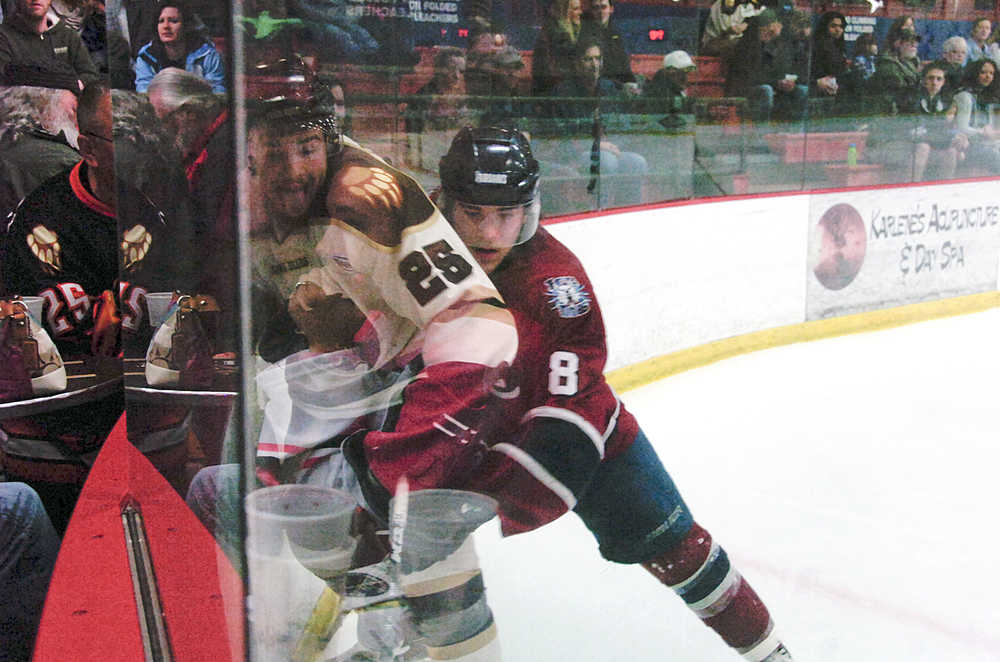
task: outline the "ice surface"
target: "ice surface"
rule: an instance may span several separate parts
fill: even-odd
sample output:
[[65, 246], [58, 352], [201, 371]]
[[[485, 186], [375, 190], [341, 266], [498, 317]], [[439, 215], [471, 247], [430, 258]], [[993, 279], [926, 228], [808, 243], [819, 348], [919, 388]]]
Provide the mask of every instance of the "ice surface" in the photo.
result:
[[[1000, 578], [996, 569], [1000, 532], [996, 519], [1000, 457], [998, 377], [1000, 370], [1000, 309], [986, 312], [758, 352], [681, 374], [624, 395], [695, 515], [724, 547], [770, 608], [797, 662], [995, 662], [1000, 659]], [[627, 661], [713, 662], [739, 659], [674, 596], [640, 568], [604, 563], [590, 534], [572, 514], [536, 532], [500, 541], [497, 526], [488, 524], [477, 536], [488, 594], [499, 626], [505, 660], [546, 662]]]

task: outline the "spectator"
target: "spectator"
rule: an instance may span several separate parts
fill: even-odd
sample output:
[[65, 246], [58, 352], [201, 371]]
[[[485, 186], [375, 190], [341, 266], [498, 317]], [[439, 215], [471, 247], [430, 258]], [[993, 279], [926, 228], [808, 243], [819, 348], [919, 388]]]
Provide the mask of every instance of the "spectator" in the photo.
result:
[[22, 199], [48, 178], [70, 167], [80, 159], [75, 147], [77, 141], [76, 118], [77, 98], [70, 91], [41, 88], [14, 87], [0, 90], [0, 212], [13, 210]]
[[690, 56], [684, 51], [678, 50], [667, 54], [663, 61], [663, 66], [646, 85], [643, 91], [646, 113], [669, 113], [671, 124], [679, 128], [685, 125], [685, 121], [678, 115], [690, 113], [692, 104], [686, 93], [689, 74], [697, 69]]
[[523, 94], [522, 75], [525, 65], [519, 51], [511, 45], [505, 33], [495, 29], [484, 19], [477, 19], [478, 31], [470, 38], [465, 79], [467, 92], [472, 106], [480, 117], [480, 122], [491, 124], [508, 122], [531, 114], [524, 101], [519, 99]]
[[102, 76], [109, 76], [112, 88], [117, 89], [134, 89], [134, 73], [129, 51], [128, 42], [119, 30], [108, 31], [105, 0], [89, 0], [81, 28], [81, 37], [95, 65]]
[[993, 29], [992, 33], [987, 42], [987, 56], [996, 64], [1000, 67], [1000, 23]]
[[914, 20], [912, 16], [902, 15], [893, 20], [888, 31], [881, 50], [884, 53], [891, 50], [893, 42], [897, 40], [900, 34], [904, 31], [916, 32]]
[[107, 74], [109, 70], [108, 57], [106, 8], [104, 0], [93, 0], [87, 4], [87, 10], [80, 27], [81, 37], [95, 65], [100, 73]]
[[469, 46], [467, 51], [466, 86], [468, 94], [474, 96], [508, 97], [520, 95], [518, 78], [525, 65], [519, 51], [510, 44], [506, 34], [483, 21], [475, 33], [470, 37]]
[[929, 165], [937, 168], [937, 174], [940, 178], [949, 179], [954, 175], [958, 163], [964, 157], [969, 145], [968, 137], [963, 133], [955, 131], [955, 112], [952, 106], [952, 99], [946, 88], [946, 73], [941, 65], [931, 64], [923, 70], [921, 87], [912, 105], [905, 110], [914, 115], [915, 125], [911, 136], [914, 144], [913, 161], [913, 181], [923, 181]]
[[575, 51], [581, 28], [582, 7], [581, 0], [553, 0], [548, 14], [533, 48], [531, 93], [536, 97], [548, 94], [574, 69]]
[[875, 71], [878, 52], [878, 45], [874, 33], [867, 32], [859, 35], [855, 42], [853, 59], [847, 73], [837, 82], [842, 89], [838, 93], [838, 99], [842, 105], [842, 110], [848, 114], [863, 114], [865, 110], [868, 83]]
[[799, 63], [793, 62], [786, 41], [779, 39], [783, 25], [772, 10], [767, 9], [756, 17], [732, 57], [726, 83], [728, 96], [747, 96], [749, 111], [753, 120], [757, 122], [768, 122], [774, 117], [799, 121], [805, 117], [808, 87], [798, 80], [797, 70]]
[[466, 97], [465, 77], [466, 61], [463, 50], [453, 47], [442, 47], [436, 54], [434, 60], [434, 72], [430, 81], [418, 90], [415, 97], [408, 104], [406, 114], [406, 129], [408, 133], [422, 133], [425, 129], [438, 130], [459, 128], [468, 119], [470, 112]]
[[968, 50], [966, 40], [960, 36], [951, 36], [942, 43], [942, 58], [937, 62], [944, 67], [946, 79], [946, 93], [955, 94], [960, 88]]
[[158, 11], [158, 0], [107, 0], [106, 14], [108, 32], [118, 34], [122, 37], [128, 46], [129, 56], [133, 62], [136, 58], [141, 47], [150, 42], [156, 36], [156, 22], [155, 17]]
[[28, 662], [31, 658], [32, 650], [52, 572], [55, 564], [60, 542], [36, 492], [21, 482], [0, 482], [0, 662]]
[[722, 57], [728, 59], [731, 55], [741, 37], [748, 27], [747, 19], [756, 16], [765, 9], [757, 0], [749, 0], [733, 3], [717, 0], [711, 5], [702, 36], [700, 53], [704, 55]]
[[78, 94], [86, 84], [98, 80], [98, 73], [79, 34], [60, 22], [53, 22], [46, 16], [52, 0], [16, 0], [16, 12], [5, 17], [0, 29], [0, 85], [23, 85], [67, 89]]
[[869, 144], [880, 142], [871, 149], [875, 159], [890, 167], [891, 172], [903, 174], [907, 178], [911, 173], [913, 181], [923, 181], [929, 166], [940, 177], [950, 178], [968, 146], [968, 140], [965, 135], [955, 131], [954, 119], [955, 115], [951, 96], [945, 90], [945, 74], [942, 66], [931, 64], [925, 69], [918, 85], [899, 97], [899, 118], [885, 118], [879, 126], [879, 132]]
[[966, 40], [968, 51], [967, 59], [966, 63], [973, 62], [988, 57], [988, 41], [991, 34], [992, 26], [991, 20], [987, 18], [979, 18], [973, 22], [970, 35]]
[[230, 172], [233, 145], [232, 130], [228, 109], [223, 99], [214, 94], [210, 83], [193, 73], [175, 68], [161, 70], [152, 80], [148, 89], [148, 99], [161, 124], [164, 135], [172, 137], [174, 147], [184, 170], [193, 205], [192, 216], [197, 225], [194, 229], [200, 234], [212, 234], [213, 240], [209, 244], [227, 240], [225, 233], [234, 229], [228, 217], [233, 213], [234, 194]]
[[[601, 46], [603, 57], [603, 65], [602, 76], [611, 80], [621, 87], [628, 83], [636, 83], [637, 79], [631, 69], [631, 59], [620, 34], [610, 21], [614, 8], [611, 0], [589, 0], [589, 11], [584, 15], [580, 30], [581, 39], [596, 40]], [[635, 85], [625, 89], [638, 89]]]
[[[122, 342], [133, 340], [144, 349], [148, 338], [139, 299], [144, 292], [186, 289], [191, 250], [182, 239], [182, 228], [168, 225], [162, 213], [148, 199], [115, 177], [115, 155], [110, 91], [104, 83], [92, 83], [81, 94], [77, 113], [81, 161], [42, 183], [17, 208], [0, 237], [0, 251], [4, 256], [0, 287], [4, 292], [46, 297], [45, 327], [65, 360], [95, 361], [118, 355]], [[124, 391], [116, 388], [95, 401], [59, 408], [57, 403], [44, 413], [1, 421], [0, 449], [6, 474], [31, 485], [39, 494], [57, 531], [64, 531], [94, 455], [124, 410]], [[129, 403], [128, 439], [171, 479], [181, 482], [189, 430], [185, 408]], [[133, 257], [124, 265], [118, 247], [130, 246]], [[115, 298], [123, 302], [120, 315], [115, 311]], [[104, 379], [121, 379], [118, 371]]]
[[859, 72], [858, 76], [861, 80], [866, 81], [871, 78], [876, 69], [876, 62], [878, 54], [878, 45], [874, 34], [870, 32], [860, 34], [855, 42], [854, 51], [854, 56], [850, 70]]
[[[804, 85], [808, 91], [811, 84], [811, 70], [810, 66], [813, 56], [812, 22], [811, 17], [807, 12], [794, 9], [783, 9], [777, 12], [778, 21], [783, 26], [779, 38], [782, 43], [779, 48], [783, 46], [789, 66], [785, 73], [794, 75], [798, 84]], [[819, 108], [819, 103], [813, 107]]]
[[408, 102], [404, 116], [406, 132], [407, 161], [411, 167], [432, 172], [438, 160], [445, 152], [453, 132], [471, 121], [474, 113], [468, 102], [464, 75], [466, 62], [463, 50], [453, 47], [443, 47], [437, 51], [434, 61], [434, 75]]
[[[605, 132], [605, 116], [621, 112], [627, 100], [612, 81], [601, 76], [602, 62], [601, 48], [599, 42], [581, 40], [578, 44], [577, 55], [572, 77], [561, 82], [554, 90], [550, 114], [559, 120], [559, 130], [567, 137], [588, 137], [593, 139], [586, 154], [566, 153], [562, 161], [568, 163], [582, 163], [582, 169], [592, 176], [587, 190], [593, 190], [600, 183], [599, 202], [601, 206], [620, 206], [642, 203], [642, 177], [648, 173], [648, 164], [641, 155], [622, 149], [608, 138]], [[572, 141], [565, 141], [564, 149], [577, 150]]]
[[192, 214], [189, 201], [183, 192], [186, 188], [186, 184], [180, 158], [174, 145], [175, 135], [162, 130], [162, 123], [157, 117], [146, 95], [124, 90], [113, 90], [112, 99], [114, 110], [115, 161], [117, 175], [120, 182], [132, 187], [145, 196], [169, 218], [188, 219]]
[[54, 22], [62, 22], [68, 27], [79, 33], [81, 33], [83, 22], [88, 12], [88, 6], [89, 2], [81, 0], [52, 0], [48, 13], [50, 19]]
[[991, 60], [985, 58], [971, 62], [965, 71], [962, 90], [955, 96], [956, 116], [955, 121], [957, 130], [968, 137], [970, 143], [966, 160], [967, 165], [980, 167], [994, 173], [1000, 173], [1000, 131], [991, 120], [990, 105], [1000, 102], [1000, 84], [997, 79], [997, 65]]
[[849, 69], [849, 60], [847, 59], [844, 35], [846, 20], [843, 14], [832, 11], [825, 13], [820, 17], [813, 43], [811, 74], [812, 83], [817, 94], [832, 97], [837, 95], [839, 87]]
[[[236, 280], [237, 256], [235, 213], [235, 178], [232, 173], [232, 158], [234, 147], [232, 122], [224, 99], [213, 93], [209, 82], [193, 73], [175, 68], [167, 68], [155, 75], [148, 89], [148, 100], [161, 123], [164, 134], [172, 137], [183, 171], [188, 196], [178, 196], [176, 187], [172, 192], [175, 197], [187, 197], [186, 215], [178, 215], [195, 236], [194, 244], [202, 251], [195, 263], [200, 266], [195, 275], [197, 292], [213, 295], [222, 305], [214, 349], [216, 353], [234, 352], [238, 344], [235, 333], [238, 326], [235, 294], [239, 288]], [[221, 456], [221, 434], [230, 416], [230, 408], [207, 407], [196, 410], [190, 422], [208, 462], [217, 463]]]
[[221, 56], [210, 41], [186, 26], [188, 14], [185, 6], [178, 0], [166, 0], [160, 4], [155, 24], [156, 36], [139, 51], [135, 64], [137, 92], [145, 92], [156, 73], [168, 67], [176, 67], [197, 74], [210, 82], [214, 93], [226, 93], [225, 78]]
[[920, 38], [914, 31], [904, 30], [897, 33], [894, 40], [890, 42], [890, 50], [878, 59], [875, 73], [870, 82], [869, 89], [871, 90], [876, 112], [896, 115], [905, 101], [920, 84], [920, 62], [916, 55]]

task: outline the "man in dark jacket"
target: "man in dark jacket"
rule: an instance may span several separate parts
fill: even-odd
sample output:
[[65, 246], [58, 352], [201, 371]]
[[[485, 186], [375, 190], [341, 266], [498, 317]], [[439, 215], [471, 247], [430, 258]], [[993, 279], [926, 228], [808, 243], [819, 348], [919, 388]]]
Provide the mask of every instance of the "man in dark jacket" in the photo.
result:
[[0, 85], [26, 85], [67, 89], [79, 94], [85, 85], [98, 79], [98, 73], [79, 34], [61, 22], [51, 23], [47, 15], [52, 0], [17, 0], [15, 13], [5, 17], [0, 29]]
[[783, 25], [772, 10], [766, 10], [750, 21], [751, 25], [742, 39], [732, 58], [726, 83], [727, 96], [746, 96], [752, 118], [757, 122], [768, 121], [774, 116], [797, 121], [805, 117], [808, 88], [799, 78], [798, 70], [799, 66], [792, 58], [785, 41], [779, 39]]
[[642, 203], [641, 182], [649, 170], [647, 160], [637, 153], [623, 150], [609, 139], [605, 129], [611, 119], [629, 110], [630, 100], [611, 80], [601, 75], [603, 59], [599, 41], [582, 39], [578, 42], [573, 75], [556, 86], [552, 93], [555, 98], [549, 114], [558, 120], [560, 133], [567, 138], [587, 138], [589, 147], [584, 155], [577, 154], [579, 141], [568, 140], [563, 143], [561, 161], [565, 163], [582, 162], [583, 167], [591, 176], [587, 191], [598, 192], [601, 206], [621, 206]]
[[585, 13], [580, 35], [581, 40], [597, 40], [601, 47], [603, 58], [602, 76], [611, 80], [620, 87], [628, 83], [635, 83], [637, 79], [631, 69], [630, 56], [625, 47], [624, 41], [615, 27], [611, 24], [610, 20], [614, 10], [612, 0], [589, 0], [589, 11]]
[[663, 66], [653, 77], [643, 90], [644, 108], [651, 113], [669, 113], [670, 125], [683, 126], [684, 122], [678, 116], [682, 114], [689, 114], [693, 112], [693, 103], [686, 93], [689, 75], [697, 69], [689, 54], [681, 49], [667, 54], [663, 61]]

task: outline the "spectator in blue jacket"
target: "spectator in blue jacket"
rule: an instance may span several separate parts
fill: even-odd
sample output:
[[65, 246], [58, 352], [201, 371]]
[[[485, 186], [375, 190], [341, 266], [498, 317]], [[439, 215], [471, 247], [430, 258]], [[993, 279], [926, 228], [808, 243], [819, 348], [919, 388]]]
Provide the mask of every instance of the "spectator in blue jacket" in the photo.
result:
[[221, 56], [210, 41], [202, 35], [186, 28], [186, 24], [192, 15], [179, 0], [167, 0], [160, 4], [155, 23], [155, 37], [139, 50], [135, 65], [137, 92], [145, 92], [156, 73], [168, 67], [180, 68], [205, 78], [212, 86], [212, 92], [225, 93], [225, 76]]

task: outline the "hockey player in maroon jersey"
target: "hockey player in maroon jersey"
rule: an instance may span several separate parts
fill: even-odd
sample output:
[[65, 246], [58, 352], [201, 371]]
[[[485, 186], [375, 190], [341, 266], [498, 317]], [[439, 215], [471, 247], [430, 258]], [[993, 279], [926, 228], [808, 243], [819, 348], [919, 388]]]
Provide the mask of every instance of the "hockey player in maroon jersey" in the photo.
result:
[[533, 158], [527, 139], [519, 132], [496, 128], [462, 129], [440, 163], [441, 190], [437, 203], [512, 309], [517, 325], [520, 347], [511, 369], [497, 375], [490, 419], [481, 420], [475, 437], [484, 447], [484, 460], [463, 488], [487, 493], [497, 499], [505, 535], [532, 530], [573, 509], [597, 538], [603, 557], [618, 563], [638, 563], [681, 596], [690, 608], [730, 646], [751, 662], [786, 662], [793, 660], [776, 633], [767, 608], [707, 530], [697, 524], [642, 431], [605, 380], [606, 341], [602, 317], [590, 281], [576, 257], [545, 230], [539, 227], [538, 162]]

